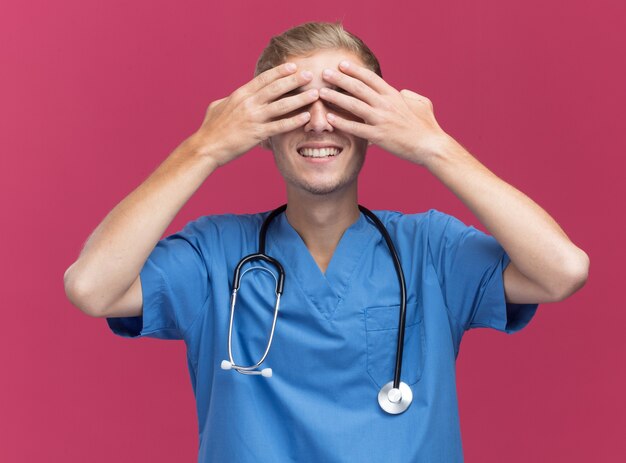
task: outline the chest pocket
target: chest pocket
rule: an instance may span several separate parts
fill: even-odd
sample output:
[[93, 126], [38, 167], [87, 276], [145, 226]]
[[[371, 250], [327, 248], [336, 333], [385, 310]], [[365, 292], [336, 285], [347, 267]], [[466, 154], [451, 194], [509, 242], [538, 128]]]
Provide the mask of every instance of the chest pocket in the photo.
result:
[[[365, 324], [367, 351], [367, 371], [370, 377], [379, 388], [393, 379], [395, 364], [400, 306], [395, 306], [365, 308]], [[417, 383], [421, 378], [424, 361], [425, 347], [423, 312], [422, 303], [407, 303], [406, 310], [407, 310], [404, 342], [404, 351], [402, 365], [401, 380], [410, 385]]]

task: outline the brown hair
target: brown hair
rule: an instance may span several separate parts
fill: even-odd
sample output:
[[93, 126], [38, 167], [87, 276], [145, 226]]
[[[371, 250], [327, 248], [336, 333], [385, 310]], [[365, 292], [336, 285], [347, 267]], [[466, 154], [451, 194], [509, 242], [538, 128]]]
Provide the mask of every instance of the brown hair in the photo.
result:
[[380, 66], [377, 58], [361, 39], [344, 29], [340, 22], [333, 23], [327, 22], [308, 22], [292, 28], [277, 36], [272, 37], [269, 43], [261, 54], [256, 64], [254, 75], [258, 74], [284, 63], [289, 56], [298, 56], [307, 55], [317, 50], [324, 49], [344, 49], [354, 53], [361, 58], [364, 64], [378, 75], [382, 77]]

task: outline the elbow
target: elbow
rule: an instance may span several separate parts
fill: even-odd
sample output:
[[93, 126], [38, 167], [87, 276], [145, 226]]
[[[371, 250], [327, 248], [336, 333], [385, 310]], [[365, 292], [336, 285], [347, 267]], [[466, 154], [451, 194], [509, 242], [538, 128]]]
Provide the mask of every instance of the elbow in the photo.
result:
[[66, 296], [70, 302], [88, 316], [95, 317], [102, 317], [102, 311], [90, 301], [90, 293], [83, 281], [72, 274], [73, 263], [64, 273], [64, 288]]
[[565, 274], [562, 278], [560, 288], [558, 292], [556, 300], [561, 301], [569, 297], [582, 288], [586, 283], [588, 279], [590, 263], [589, 256], [582, 250], [578, 249], [577, 255], [575, 259], [572, 259], [571, 263], [567, 266]]

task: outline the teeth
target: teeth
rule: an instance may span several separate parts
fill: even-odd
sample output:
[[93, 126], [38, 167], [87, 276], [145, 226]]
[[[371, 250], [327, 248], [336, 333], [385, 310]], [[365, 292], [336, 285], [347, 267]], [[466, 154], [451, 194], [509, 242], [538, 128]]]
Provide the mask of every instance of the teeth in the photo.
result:
[[312, 148], [303, 148], [299, 150], [300, 154], [306, 157], [317, 157], [315, 158], [321, 157], [334, 156], [338, 154], [341, 150], [338, 148], [331, 147], [327, 148], [316, 149]]

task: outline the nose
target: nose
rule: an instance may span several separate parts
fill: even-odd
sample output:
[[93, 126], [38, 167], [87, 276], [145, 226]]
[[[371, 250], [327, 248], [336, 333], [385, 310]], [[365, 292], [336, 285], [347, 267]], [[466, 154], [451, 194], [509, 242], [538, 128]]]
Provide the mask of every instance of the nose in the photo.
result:
[[310, 105], [309, 110], [311, 116], [308, 122], [304, 127], [305, 132], [322, 132], [326, 131], [331, 132], [333, 131], [333, 126], [329, 124], [329, 123], [326, 117], [327, 109], [322, 100], [320, 98]]

